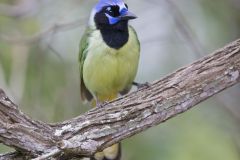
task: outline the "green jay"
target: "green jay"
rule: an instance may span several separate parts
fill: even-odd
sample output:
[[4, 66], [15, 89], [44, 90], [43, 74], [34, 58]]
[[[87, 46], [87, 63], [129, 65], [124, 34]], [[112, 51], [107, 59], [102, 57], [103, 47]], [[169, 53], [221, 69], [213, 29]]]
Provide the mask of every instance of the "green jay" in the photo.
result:
[[[128, 24], [129, 20], [137, 18], [134, 14], [129, 11], [127, 4], [120, 0], [99, 0], [92, 10], [88, 25], [82, 37], [80, 44], [79, 60], [80, 64], [80, 83], [81, 99], [84, 100], [92, 101], [94, 105], [99, 106], [103, 103], [115, 99], [120, 94], [125, 94], [129, 92], [134, 82], [138, 67], [140, 52], [140, 44], [136, 33], [133, 27]], [[120, 160], [121, 156], [121, 151], [120, 144], [116, 144], [99, 152], [92, 156], [91, 160]]]

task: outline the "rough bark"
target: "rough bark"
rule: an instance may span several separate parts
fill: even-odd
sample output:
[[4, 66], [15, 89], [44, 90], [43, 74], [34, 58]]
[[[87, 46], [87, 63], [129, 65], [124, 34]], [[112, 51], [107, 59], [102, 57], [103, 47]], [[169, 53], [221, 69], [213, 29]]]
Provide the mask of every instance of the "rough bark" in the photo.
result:
[[113, 144], [163, 122], [175, 116], [188, 110], [203, 101], [220, 92], [225, 89], [237, 84], [240, 80], [240, 39], [234, 42], [210, 55], [203, 58], [194, 63], [182, 68], [160, 80], [153, 83], [148, 86], [106, 104], [101, 108], [95, 108], [80, 116], [64, 122], [56, 124], [47, 124], [43, 122], [33, 120], [22, 113], [14, 103], [5, 95], [3, 91], [0, 91], [0, 142], [15, 148], [21, 155], [17, 153], [13, 153], [6, 155], [0, 155], [0, 159], [15, 159], [11, 157], [16, 157], [24, 159], [23, 156], [39, 157], [35, 160], [45, 159], [49, 157], [84, 156], [88, 157], [98, 150], [101, 150]]

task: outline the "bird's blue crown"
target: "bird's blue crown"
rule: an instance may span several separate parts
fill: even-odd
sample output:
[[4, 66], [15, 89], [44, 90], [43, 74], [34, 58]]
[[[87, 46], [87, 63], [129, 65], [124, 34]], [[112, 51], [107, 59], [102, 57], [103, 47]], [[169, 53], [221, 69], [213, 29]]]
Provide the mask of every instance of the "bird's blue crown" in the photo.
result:
[[124, 6], [124, 2], [121, 0], [98, 0], [100, 1], [96, 4], [95, 9], [98, 13], [103, 7], [108, 6], [118, 5], [119, 6]]
[[[120, 11], [119, 9], [119, 11], [121, 15], [123, 15], [127, 13], [128, 11], [128, 10], [125, 5], [125, 3], [121, 0], [99, 0], [99, 1], [94, 8], [95, 12], [99, 12], [101, 11], [103, 7], [110, 6], [117, 6], [115, 5], [119, 6]], [[111, 24], [115, 24], [120, 21], [119, 17], [113, 17], [110, 15], [106, 14], [107, 18], [108, 17], [110, 25]]]

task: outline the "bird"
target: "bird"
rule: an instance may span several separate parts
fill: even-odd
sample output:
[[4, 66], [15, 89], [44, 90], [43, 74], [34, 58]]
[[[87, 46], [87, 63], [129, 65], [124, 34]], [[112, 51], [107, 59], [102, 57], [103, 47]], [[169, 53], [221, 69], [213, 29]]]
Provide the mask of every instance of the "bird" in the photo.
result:
[[[104, 102], [110, 101], [116, 98], [120, 95], [123, 95], [127, 93], [131, 90], [132, 86], [138, 84], [134, 82], [138, 69], [140, 54], [140, 43], [136, 31], [129, 23], [129, 21], [137, 18], [136, 15], [129, 11], [128, 5], [122, 0], [99, 0], [92, 10], [90, 16], [88, 24], [80, 42], [79, 60], [80, 72], [80, 92], [82, 101], [90, 101], [95, 107], [102, 107]], [[94, 154], [91, 158], [91, 160], [121, 160], [121, 146], [119, 142], [101, 151]]]

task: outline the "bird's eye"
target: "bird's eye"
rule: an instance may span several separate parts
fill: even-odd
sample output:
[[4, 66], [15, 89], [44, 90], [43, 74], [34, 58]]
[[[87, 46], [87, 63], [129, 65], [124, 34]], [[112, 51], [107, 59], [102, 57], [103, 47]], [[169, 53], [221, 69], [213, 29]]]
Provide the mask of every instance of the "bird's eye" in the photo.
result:
[[128, 10], [128, 6], [125, 2], [125, 6]]
[[107, 7], [106, 9], [108, 12], [112, 12], [112, 8], [111, 7]]
[[114, 17], [116, 17], [120, 15], [119, 10], [119, 6], [115, 5], [116, 6], [109, 6], [105, 8], [105, 13], [106, 13], [111, 16]]

